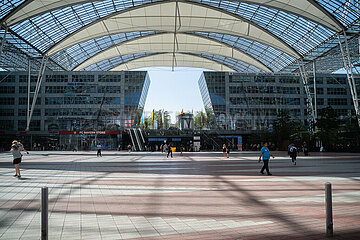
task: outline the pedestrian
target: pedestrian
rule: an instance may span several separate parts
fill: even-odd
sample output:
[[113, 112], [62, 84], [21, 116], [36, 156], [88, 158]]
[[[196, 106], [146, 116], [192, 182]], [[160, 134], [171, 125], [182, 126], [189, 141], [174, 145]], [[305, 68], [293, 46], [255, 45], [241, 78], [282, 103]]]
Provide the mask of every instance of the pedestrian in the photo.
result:
[[269, 165], [270, 156], [274, 157], [270, 152], [270, 150], [268, 148], [268, 144], [267, 141], [261, 149], [260, 152], [261, 152], [259, 158], [259, 162], [261, 162], [261, 156], [263, 159], [263, 166], [260, 172], [262, 174], [264, 174], [264, 170], [266, 169], [267, 175], [272, 175], [269, 170], [268, 163]]
[[222, 148], [223, 154], [224, 159], [226, 157], [226, 153], [227, 149], [225, 144], [224, 143]]
[[12, 142], [12, 145], [10, 151], [12, 153], [13, 157], [13, 164], [15, 168], [15, 173], [14, 177], [16, 177], [21, 178], [21, 174], [20, 172], [19, 165], [21, 162], [22, 155], [21, 154], [21, 150], [25, 150], [22, 148], [20, 148], [16, 140]]
[[118, 151], [121, 151], [121, 145], [119, 143], [118, 147]]
[[100, 143], [98, 143], [97, 146], [97, 157], [100, 157], [98, 156], [102, 157], [101, 149], [102, 147]]
[[294, 144], [292, 144], [290, 150], [290, 154], [292, 161], [293, 164], [296, 165], [297, 149]]
[[132, 147], [130, 143], [129, 142], [128, 148], [128, 152], [131, 153]]
[[165, 152], [164, 151], [163, 147], [165, 146], [162, 144], [160, 146], [161, 153]]
[[184, 147], [182, 143], [180, 146], [180, 154], [182, 157], [183, 153], [183, 149]]
[[307, 144], [304, 140], [303, 145], [303, 151], [305, 156], [308, 156], [308, 151], [309, 153]]
[[168, 150], [168, 145], [165, 143], [163, 147], [165, 154]]
[[230, 150], [230, 148], [227, 148], [227, 153], [226, 151], [227, 155], [226, 153], [227, 157], [228, 158], [229, 158]]
[[172, 158], [173, 158], [172, 149], [172, 147], [171, 143], [169, 143], [168, 148], [167, 158], [168, 158], [170, 153], [171, 157]]

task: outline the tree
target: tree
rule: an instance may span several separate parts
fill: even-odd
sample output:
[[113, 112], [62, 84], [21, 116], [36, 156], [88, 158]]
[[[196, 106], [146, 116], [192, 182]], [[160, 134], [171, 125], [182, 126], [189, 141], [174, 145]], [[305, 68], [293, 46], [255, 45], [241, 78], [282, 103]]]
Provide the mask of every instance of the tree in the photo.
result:
[[322, 142], [325, 149], [328, 150], [334, 149], [334, 147], [336, 144], [338, 140], [339, 134], [339, 124], [340, 122], [336, 113], [332, 107], [328, 105], [328, 107], [319, 110], [318, 117], [316, 124], [317, 129], [316, 136], [319, 137]]

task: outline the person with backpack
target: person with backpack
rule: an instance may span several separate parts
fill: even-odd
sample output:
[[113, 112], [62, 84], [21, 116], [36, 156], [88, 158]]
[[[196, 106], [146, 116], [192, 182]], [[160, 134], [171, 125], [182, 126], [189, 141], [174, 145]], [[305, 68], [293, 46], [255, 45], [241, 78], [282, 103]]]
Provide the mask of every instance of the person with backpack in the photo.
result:
[[98, 156], [102, 157], [102, 155], [101, 151], [102, 147], [100, 143], [98, 143], [97, 146], [97, 157], [100, 157]]
[[292, 162], [295, 166], [296, 165], [297, 149], [294, 144], [291, 144], [290, 152], [290, 156], [292, 160]]
[[172, 146], [170, 142], [167, 148], [168, 148], [167, 159], [169, 156], [170, 154], [172, 159], [173, 157], [172, 150]]
[[22, 157], [21, 150], [26, 151], [21, 143], [19, 145], [17, 141], [13, 141], [12, 144], [10, 151], [12, 153], [13, 157], [13, 164], [15, 168], [15, 173], [14, 177], [22, 178], [21, 177], [21, 175], [19, 165], [21, 163]]

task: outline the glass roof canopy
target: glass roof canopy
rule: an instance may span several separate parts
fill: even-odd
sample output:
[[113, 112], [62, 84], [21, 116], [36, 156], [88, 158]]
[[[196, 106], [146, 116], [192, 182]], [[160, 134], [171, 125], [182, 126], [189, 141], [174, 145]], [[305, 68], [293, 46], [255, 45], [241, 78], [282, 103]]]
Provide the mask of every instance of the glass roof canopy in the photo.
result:
[[[48, 55], [50, 60], [48, 67], [53, 70], [105, 70], [126, 68], [148, 64], [144, 59], [169, 59], [163, 56], [175, 56], [176, 66], [181, 66], [184, 60], [194, 59], [194, 63], [225, 69], [232, 71], [274, 72], [283, 71], [294, 71], [293, 63], [298, 59], [310, 60], [320, 58], [334, 47], [330, 42], [334, 40], [334, 34], [350, 27], [359, 21], [359, 1], [351, 0], [238, 0], [223, 1], [207, 0], [182, 1], [122, 0], [87, 1], [83, 0], [29, 0], [25, 1], [13, 0], [4, 0], [1, 8], [3, 29], [9, 27], [3, 54], [0, 59], [0, 67], [8, 70], [28, 68], [24, 58]], [[139, 43], [146, 38], [151, 44], [146, 48], [141, 48]], [[167, 37], [160, 41], [160, 34]], [[137, 43], [135, 50], [131, 43]], [[10, 56], [18, 54], [17, 59]], [[7, 49], [17, 49], [10, 52]], [[121, 52], [118, 46], [122, 46]]]

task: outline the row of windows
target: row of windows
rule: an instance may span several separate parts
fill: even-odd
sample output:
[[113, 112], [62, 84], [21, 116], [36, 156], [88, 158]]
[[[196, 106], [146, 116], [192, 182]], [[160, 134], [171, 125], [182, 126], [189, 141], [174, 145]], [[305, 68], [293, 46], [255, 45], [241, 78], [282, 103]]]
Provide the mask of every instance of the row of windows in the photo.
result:
[[327, 88], [327, 94], [330, 95], [347, 95], [347, 93], [346, 89], [342, 88]]
[[81, 96], [77, 96], [75, 97], [49, 97], [45, 98], [45, 104], [48, 105], [53, 105], [72, 104], [102, 104], [100, 103], [107, 104], [119, 104], [121, 103], [119, 97], [104, 97], [106, 98], [99, 97]]
[[236, 97], [232, 97], [228, 100], [230, 100], [230, 104], [237, 105], [242, 105], [246, 104], [253, 105], [272, 105], [276, 104], [293, 105], [300, 105], [300, 98], [282, 98], [266, 97], [262, 97], [244, 98]]
[[14, 116], [14, 109], [4, 109], [0, 108], [0, 116]]
[[13, 86], [0, 86], [0, 93], [7, 94], [11, 94], [15, 93], [15, 87]]
[[[231, 114], [237, 114], [247, 116], [277, 116], [278, 110], [281, 110], [279, 109], [243, 109], [231, 108], [229, 109]], [[301, 115], [301, 109], [290, 109], [286, 111], [288, 112], [290, 116], [296, 117], [300, 117]]]
[[298, 87], [285, 87], [265, 86], [248, 86], [244, 87], [234, 86], [230, 86], [229, 89], [230, 94], [234, 94], [253, 93], [273, 93], [292, 94], [300, 94], [300, 88]]

